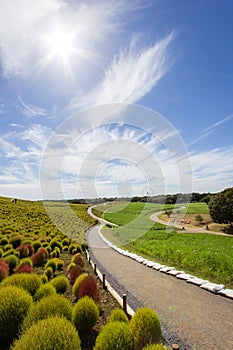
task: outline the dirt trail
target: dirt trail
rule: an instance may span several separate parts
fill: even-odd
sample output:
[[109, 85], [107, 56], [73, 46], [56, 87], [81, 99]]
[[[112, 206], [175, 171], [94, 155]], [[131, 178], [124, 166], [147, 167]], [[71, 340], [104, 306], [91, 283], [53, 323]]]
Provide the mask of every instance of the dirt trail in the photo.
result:
[[[183, 225], [171, 223], [177, 229], [183, 230], [181, 231], [184, 233], [206, 233], [225, 236], [229, 236], [231, 235], [221, 232], [217, 232], [205, 229], [206, 228], [201, 228], [191, 227], [184, 223], [181, 224]], [[150, 219], [153, 221], [160, 223], [167, 226], [168, 224], [169, 226], [169, 222], [161, 219], [158, 217], [164, 212], [157, 212], [151, 215], [150, 214]], [[184, 227], [184, 230], [181, 229]]]

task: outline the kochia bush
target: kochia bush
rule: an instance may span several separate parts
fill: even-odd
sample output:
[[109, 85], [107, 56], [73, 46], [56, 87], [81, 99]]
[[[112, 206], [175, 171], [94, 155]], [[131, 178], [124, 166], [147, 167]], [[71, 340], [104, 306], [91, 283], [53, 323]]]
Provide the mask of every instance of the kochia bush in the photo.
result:
[[162, 334], [160, 321], [157, 314], [154, 310], [144, 307], [137, 310], [134, 315], [130, 321], [130, 328], [132, 332], [134, 338], [134, 342], [135, 350], [141, 350], [145, 345], [158, 342], [161, 340], [161, 336]]
[[29, 309], [32, 304], [32, 297], [24, 290], [15, 286], [7, 286], [0, 289], [0, 327], [1, 341], [3, 342], [10, 343], [13, 338], [17, 337], [22, 323]]
[[16, 341], [11, 349], [12, 350], [39, 350], [37, 349], [46, 350], [81, 350], [80, 340], [79, 336], [74, 326], [67, 320], [63, 318], [56, 317], [52, 317], [47, 319], [42, 320], [35, 324], [26, 331], [19, 340]]
[[113, 350], [119, 349], [122, 350], [133, 350], [134, 348], [133, 337], [128, 324], [127, 324], [123, 322], [110, 322], [104, 327], [98, 336], [96, 340], [96, 344], [95, 345], [94, 350], [104, 350], [102, 349]]
[[80, 333], [85, 333], [92, 329], [96, 323], [98, 319], [99, 315], [99, 310], [96, 304], [93, 299], [87, 296], [86, 296], [82, 298], [76, 303], [76, 304], [73, 309], [72, 316], [72, 322], [76, 328]]
[[13, 254], [11, 255], [9, 255], [4, 258], [4, 260], [8, 263], [9, 267], [9, 270], [10, 274], [13, 273], [14, 269], [17, 265], [19, 259]]
[[89, 296], [90, 297], [95, 301], [97, 302], [99, 299], [100, 291], [99, 293], [99, 288], [97, 282], [95, 278], [91, 276], [89, 276], [83, 280], [80, 286], [78, 293], [78, 297], [79, 299], [85, 296]]
[[8, 286], [12, 285], [23, 288], [33, 296], [38, 288], [40, 287], [42, 283], [40, 277], [36, 274], [21, 273], [19, 274], [15, 274], [11, 276], [6, 278], [2, 283], [3, 286]]
[[129, 321], [128, 318], [125, 313], [122, 309], [116, 309], [112, 311], [109, 318], [109, 322], [123, 322], [128, 324]]
[[79, 289], [82, 283], [89, 275], [86, 273], [82, 273], [75, 281], [72, 288], [72, 292], [73, 294], [76, 298], [77, 299], [78, 297]]
[[51, 295], [55, 295], [56, 294], [56, 290], [54, 286], [53, 287], [50, 283], [46, 283], [46, 284], [41, 285], [37, 290], [34, 296], [34, 300], [37, 301], [38, 301], [46, 297]]
[[7, 262], [3, 259], [0, 259], [0, 282], [6, 278], [7, 276], [8, 278], [9, 272], [9, 266]]
[[66, 291], [69, 285], [69, 282], [66, 276], [62, 275], [61, 275], [52, 279], [49, 283], [50, 284], [55, 288], [56, 292], [60, 294], [64, 294]]
[[31, 327], [32, 324], [36, 323], [40, 320], [55, 316], [62, 317], [67, 318], [65, 319], [71, 320], [72, 316], [72, 308], [71, 304], [69, 300], [63, 296], [59, 295], [55, 294], [57, 295], [51, 295], [42, 299], [31, 307], [24, 321], [23, 326], [23, 331]]

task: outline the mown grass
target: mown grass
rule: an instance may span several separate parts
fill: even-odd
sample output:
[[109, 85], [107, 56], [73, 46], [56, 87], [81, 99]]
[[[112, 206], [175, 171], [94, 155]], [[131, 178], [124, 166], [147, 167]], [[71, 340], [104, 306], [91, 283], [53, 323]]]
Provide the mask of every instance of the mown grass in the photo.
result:
[[[116, 206], [108, 208], [102, 215], [107, 220], [122, 225], [111, 229], [111, 235], [108, 229], [108, 238], [114, 236], [114, 243], [118, 242], [121, 247], [147, 257], [153, 260], [158, 261], [185, 271], [199, 277], [204, 278], [217, 283], [222, 283], [231, 288], [233, 287], [233, 238], [231, 237], [200, 233], [190, 234], [166, 230], [166, 226], [156, 223], [152, 223], [148, 217], [155, 208], [160, 211], [159, 206], [147, 205], [145, 210], [141, 216], [137, 213], [141, 213], [143, 203], [130, 203], [123, 209], [122, 206], [118, 208], [123, 210], [118, 211]], [[193, 214], [206, 213], [206, 203], [191, 203], [188, 210]]]
[[191, 203], [187, 205], [185, 204], [180, 204], [175, 206], [175, 209], [177, 206], [177, 208], [181, 207], [185, 207], [186, 208], [177, 209], [181, 212], [179, 213], [194, 214], [209, 214], [209, 209], [207, 204], [203, 202], [204, 203], [200, 202], [201, 203]]

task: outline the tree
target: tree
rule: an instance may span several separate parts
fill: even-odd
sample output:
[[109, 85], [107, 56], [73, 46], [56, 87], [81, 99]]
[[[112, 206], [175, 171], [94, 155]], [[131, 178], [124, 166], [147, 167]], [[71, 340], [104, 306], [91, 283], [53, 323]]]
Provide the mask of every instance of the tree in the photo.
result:
[[229, 224], [232, 226], [233, 222], [233, 186], [232, 188], [228, 188], [212, 197], [209, 203], [209, 208], [210, 214], [214, 222], [218, 223], [222, 223]]
[[195, 216], [195, 218], [199, 225], [201, 225], [203, 222], [203, 217], [199, 214]]

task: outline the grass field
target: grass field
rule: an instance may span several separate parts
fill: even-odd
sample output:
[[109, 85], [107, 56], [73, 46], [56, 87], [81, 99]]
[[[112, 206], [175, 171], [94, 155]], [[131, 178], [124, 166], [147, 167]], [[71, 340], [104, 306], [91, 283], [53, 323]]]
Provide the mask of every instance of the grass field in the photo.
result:
[[[157, 223], [153, 224], [148, 217], [153, 211], [160, 210], [159, 206], [152, 204], [146, 204], [145, 208], [142, 212], [143, 203], [130, 203], [123, 208], [124, 205], [105, 208], [107, 210], [101, 215], [106, 219], [121, 226], [111, 229], [111, 235], [108, 229], [108, 239], [114, 236], [114, 244], [118, 243], [122, 247], [154, 260], [171, 265], [202, 278], [205, 278], [217, 283], [222, 283], [231, 288], [233, 287], [233, 237], [220, 236], [208, 234], [191, 234], [174, 232], [167, 232], [165, 226]], [[205, 203], [191, 203], [188, 210], [191, 214], [205, 214], [208, 208]]]

